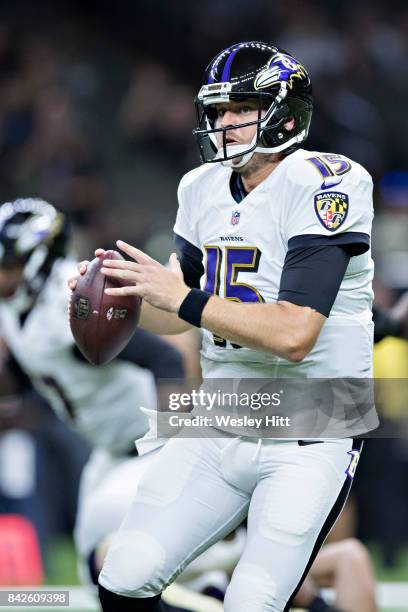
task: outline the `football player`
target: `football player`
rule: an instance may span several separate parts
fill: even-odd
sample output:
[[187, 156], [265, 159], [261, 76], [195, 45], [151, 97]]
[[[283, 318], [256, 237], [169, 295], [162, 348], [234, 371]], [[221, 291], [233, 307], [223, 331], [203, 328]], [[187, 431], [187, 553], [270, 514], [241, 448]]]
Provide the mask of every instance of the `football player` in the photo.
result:
[[3, 204], [0, 208], [0, 336], [6, 341], [12, 356], [42, 396], [46, 398], [59, 415], [84, 436], [94, 450], [82, 476], [76, 531], [76, 544], [81, 556], [90, 561], [91, 574], [95, 574], [94, 552], [99, 542], [116, 529], [132, 496], [126, 483], [136, 482], [144, 468], [145, 459], [136, 457], [134, 441], [148, 431], [148, 413], [140, 408], [156, 410], [155, 378], [168, 376], [178, 378], [184, 376], [181, 355], [164, 340], [139, 330], [119, 359], [101, 368], [95, 368], [84, 359], [76, 347], [68, 325], [66, 307], [69, 294], [67, 280], [76, 268], [75, 260], [67, 255], [69, 228], [66, 218], [51, 205], [40, 199], [26, 198]]
[[[257, 40], [234, 45], [219, 53], [209, 64], [196, 100], [199, 124], [195, 132], [204, 165], [183, 177], [178, 191], [179, 208], [175, 225], [176, 241], [182, 256], [171, 255], [168, 269], [135, 247], [118, 240], [118, 247], [135, 261], [105, 261], [103, 273], [129, 281], [126, 288], [105, 290], [112, 295], [140, 295], [143, 299], [141, 324], [145, 329], [165, 334], [180, 333], [195, 325], [203, 329], [202, 366], [204, 379], [291, 378], [372, 378], [372, 287], [373, 265], [370, 255], [370, 236], [373, 213], [371, 177], [363, 167], [342, 155], [307, 151], [300, 147], [307, 137], [313, 108], [310, 78], [301, 63], [288, 52]], [[224, 607], [227, 612], [286, 611], [346, 500], [363, 443], [352, 436], [366, 433], [373, 425], [345, 414], [348, 436], [311, 441], [228, 435], [216, 428], [203, 438], [171, 438], [142, 477], [135, 500], [108, 552], [100, 578], [100, 598], [104, 611], [164, 609], [159, 595], [196, 556], [248, 517], [248, 535], [245, 549], [227, 590]]]

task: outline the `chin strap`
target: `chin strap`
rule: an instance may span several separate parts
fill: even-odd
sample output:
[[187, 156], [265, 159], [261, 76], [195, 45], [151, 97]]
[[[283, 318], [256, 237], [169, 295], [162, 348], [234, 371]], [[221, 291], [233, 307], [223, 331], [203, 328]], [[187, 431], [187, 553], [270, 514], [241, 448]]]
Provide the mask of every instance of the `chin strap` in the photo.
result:
[[240, 168], [247, 164], [250, 160], [254, 154], [255, 150], [252, 151], [242, 156], [243, 157], [238, 157], [233, 159], [225, 160], [221, 162], [224, 167]]
[[[242, 150], [242, 156], [236, 157], [226, 160], [220, 161], [224, 167], [241, 168], [249, 162], [256, 150], [256, 148], [246, 153], [244, 153], [256, 145], [257, 137], [257, 133], [249, 145], [233, 145], [227, 146], [227, 153], [233, 155], [238, 155]], [[217, 156], [221, 157], [223, 153], [223, 149], [222, 148], [218, 150]]]

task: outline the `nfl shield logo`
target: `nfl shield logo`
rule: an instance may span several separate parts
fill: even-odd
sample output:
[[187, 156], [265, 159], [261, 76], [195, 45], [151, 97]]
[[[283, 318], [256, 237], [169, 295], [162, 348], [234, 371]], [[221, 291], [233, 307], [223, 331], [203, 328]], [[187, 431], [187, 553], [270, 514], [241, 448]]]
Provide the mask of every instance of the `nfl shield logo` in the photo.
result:
[[236, 225], [239, 223], [240, 217], [240, 212], [238, 211], [233, 211], [231, 218], [231, 223], [232, 225]]

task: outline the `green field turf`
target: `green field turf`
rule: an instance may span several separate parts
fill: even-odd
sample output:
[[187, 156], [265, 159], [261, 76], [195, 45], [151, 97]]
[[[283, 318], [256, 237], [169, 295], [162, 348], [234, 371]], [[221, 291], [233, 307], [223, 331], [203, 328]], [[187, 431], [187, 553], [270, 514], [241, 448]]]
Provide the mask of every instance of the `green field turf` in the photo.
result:
[[[72, 542], [69, 538], [57, 540], [50, 546], [47, 557], [46, 580], [46, 584], [51, 585], [79, 585], [76, 564], [76, 557]], [[373, 563], [376, 577], [379, 582], [408, 582], [408, 548], [404, 548], [399, 555], [397, 565], [393, 568], [386, 568], [382, 562], [379, 547], [373, 544], [369, 546], [370, 553]], [[401, 612], [402, 608], [394, 609], [388, 608], [381, 611], [384, 612]], [[88, 610], [78, 611], [79, 612], [88, 612]]]
[[[72, 542], [69, 538], [63, 538], [55, 541], [50, 548], [48, 554], [46, 577], [46, 582], [51, 585], [60, 584], [66, 584], [79, 585], [77, 574], [76, 563], [76, 557]], [[386, 568], [382, 562], [378, 546], [371, 544], [369, 546], [370, 555], [373, 562], [376, 577], [378, 581], [391, 582], [408, 582], [408, 548], [404, 548], [399, 555], [396, 567], [392, 568]]]

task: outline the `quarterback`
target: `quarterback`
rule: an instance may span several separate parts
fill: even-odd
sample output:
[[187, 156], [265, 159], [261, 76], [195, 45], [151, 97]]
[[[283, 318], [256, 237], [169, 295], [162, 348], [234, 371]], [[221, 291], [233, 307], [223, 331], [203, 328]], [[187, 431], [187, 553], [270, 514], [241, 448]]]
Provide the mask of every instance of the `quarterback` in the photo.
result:
[[[305, 67], [287, 51], [258, 41], [236, 44], [220, 52], [209, 64], [196, 99], [198, 126], [195, 132], [203, 165], [187, 174], [180, 183], [175, 238], [181, 259], [172, 253], [167, 269], [135, 247], [118, 240], [118, 247], [134, 261], [105, 261], [103, 273], [129, 281], [126, 288], [106, 290], [113, 295], [140, 295], [143, 299], [141, 325], [148, 330], [166, 334], [180, 333], [194, 326], [203, 328], [202, 365], [203, 379], [294, 378], [370, 378], [372, 374], [372, 288], [373, 265], [370, 255], [370, 236], [373, 213], [371, 177], [363, 167], [341, 155], [307, 151], [300, 147], [307, 137], [313, 109], [311, 83]], [[101, 601], [104, 612], [166, 610], [160, 593], [204, 550], [231, 531], [247, 516], [248, 525], [247, 543], [227, 591], [224, 605], [226, 612], [286, 611], [340, 512], [349, 491], [362, 443], [353, 437], [367, 432], [368, 428], [361, 420], [350, 420], [347, 436], [322, 440], [266, 439], [231, 435], [214, 428], [210, 436], [195, 439], [171, 438], [142, 477], [136, 497], [111, 545], [99, 580]]]

